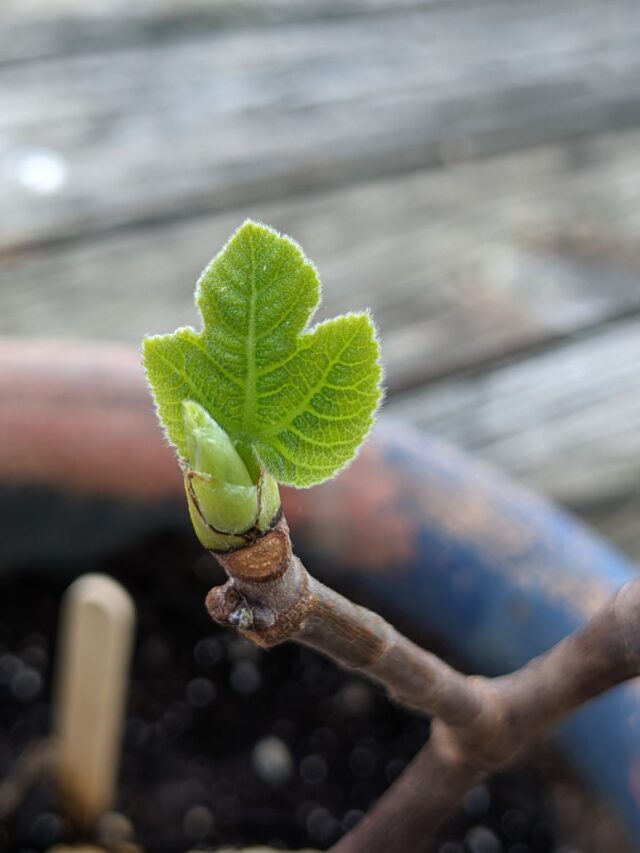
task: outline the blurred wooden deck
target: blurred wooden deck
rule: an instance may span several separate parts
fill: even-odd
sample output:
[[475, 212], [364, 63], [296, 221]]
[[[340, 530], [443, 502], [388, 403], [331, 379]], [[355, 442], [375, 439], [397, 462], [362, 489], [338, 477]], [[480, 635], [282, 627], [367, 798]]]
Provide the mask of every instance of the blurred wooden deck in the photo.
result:
[[191, 297], [197, 273], [246, 215], [264, 220], [295, 237], [319, 266], [326, 293], [322, 315], [370, 306], [381, 326], [389, 390], [387, 409], [478, 453], [579, 512], [630, 553], [640, 558], [640, 8], [638, 0], [325, 0], [179, 0], [32, 3], [4, 5], [0, 13], [0, 333], [137, 340], [143, 335], [195, 321]]

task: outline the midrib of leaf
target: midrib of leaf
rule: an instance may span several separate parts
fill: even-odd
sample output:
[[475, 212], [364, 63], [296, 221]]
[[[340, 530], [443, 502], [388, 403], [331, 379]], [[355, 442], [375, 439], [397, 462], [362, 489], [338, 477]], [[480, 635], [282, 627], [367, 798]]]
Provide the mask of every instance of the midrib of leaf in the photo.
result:
[[247, 368], [243, 417], [243, 432], [251, 438], [252, 432], [251, 427], [255, 427], [256, 399], [256, 370], [255, 347], [255, 316], [257, 295], [255, 253], [253, 235], [250, 235], [249, 243], [250, 247], [251, 269], [251, 287], [249, 307], [248, 329], [246, 350]]

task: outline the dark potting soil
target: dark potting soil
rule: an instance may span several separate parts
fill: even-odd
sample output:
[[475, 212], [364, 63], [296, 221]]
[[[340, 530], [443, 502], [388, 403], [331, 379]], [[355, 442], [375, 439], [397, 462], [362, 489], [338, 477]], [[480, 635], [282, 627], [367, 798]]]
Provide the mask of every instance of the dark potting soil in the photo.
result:
[[[86, 567], [115, 575], [134, 596], [138, 610], [137, 641], [128, 703], [117, 810], [132, 822], [136, 840], [149, 853], [214, 848], [219, 845], [267, 843], [280, 848], [327, 848], [353, 825], [390, 784], [429, 736], [429, 722], [391, 705], [380, 689], [342, 670], [311, 651], [289, 644], [265, 653], [231, 633], [212, 625], [203, 607], [204, 593], [221, 578], [214, 559], [176, 537], [165, 536], [101, 565]], [[49, 732], [51, 680], [60, 597], [71, 578], [58, 568], [27, 571], [0, 581], [0, 779], [4, 778], [25, 746]], [[554, 814], [542, 780], [532, 771], [508, 771], [469, 792], [458, 814], [442, 833], [439, 853], [544, 853], [561, 849], [555, 839]], [[46, 784], [39, 784], [0, 830], [0, 851], [41, 851], [74, 835]]]

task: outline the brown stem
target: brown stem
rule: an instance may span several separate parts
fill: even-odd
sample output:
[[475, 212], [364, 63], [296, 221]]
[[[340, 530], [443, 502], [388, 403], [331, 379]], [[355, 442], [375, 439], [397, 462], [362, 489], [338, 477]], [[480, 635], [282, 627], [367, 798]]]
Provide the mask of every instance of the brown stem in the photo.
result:
[[481, 759], [462, 750], [446, 725], [434, 720], [429, 741], [418, 753], [399, 778], [360, 822], [332, 848], [332, 853], [408, 853], [419, 853], [428, 849], [435, 829], [450, 815], [468, 790], [478, 784], [489, 775], [490, 769]]
[[452, 725], [461, 725], [472, 721], [481, 711], [481, 698], [469, 680], [434, 655], [414, 644], [378, 615], [367, 609], [356, 605], [310, 576], [309, 581], [310, 606], [308, 614], [293, 639], [328, 655], [345, 667], [358, 670], [385, 686], [392, 699], [408, 708], [439, 718]]
[[286, 522], [282, 518], [274, 529], [249, 546], [230, 553], [216, 555], [230, 578], [225, 585], [211, 590], [206, 598], [210, 616], [221, 624], [233, 627], [266, 648], [293, 639], [327, 654], [342, 665], [363, 672], [385, 686], [392, 697], [403, 705], [435, 717], [430, 740], [367, 816], [335, 846], [334, 853], [403, 853], [427, 849], [434, 832], [469, 788], [509, 760], [529, 740], [581, 704], [640, 672], [640, 579], [627, 584], [610, 603], [583, 628], [512, 675], [492, 679], [465, 676], [408, 640], [378, 615], [351, 602], [311, 577], [292, 551]]
[[380, 616], [351, 602], [311, 577], [297, 557], [292, 555], [286, 522], [282, 518], [276, 527], [254, 545], [228, 554], [216, 555], [230, 577], [227, 583], [210, 591], [206, 603], [211, 617], [221, 624], [238, 628], [243, 634], [266, 648], [287, 640], [295, 640], [325, 653], [345, 667], [361, 671], [382, 684], [396, 701], [414, 710], [438, 717], [454, 726], [467, 723], [480, 713], [479, 692], [471, 681], [436, 657], [405, 638]]
[[542, 731], [587, 701], [640, 673], [640, 579], [628, 583], [582, 628], [516, 672], [495, 681], [507, 704], [515, 737], [520, 731], [530, 737]]
[[430, 739], [404, 773], [354, 829], [335, 846], [332, 853], [361, 853], [365, 851], [393, 853], [427, 849], [436, 829], [455, 807], [466, 791], [507, 761], [532, 738], [587, 701], [640, 673], [640, 579], [627, 583], [614, 598], [582, 628], [516, 672], [487, 683], [494, 692], [486, 694], [483, 710], [470, 724], [454, 727], [435, 721]]

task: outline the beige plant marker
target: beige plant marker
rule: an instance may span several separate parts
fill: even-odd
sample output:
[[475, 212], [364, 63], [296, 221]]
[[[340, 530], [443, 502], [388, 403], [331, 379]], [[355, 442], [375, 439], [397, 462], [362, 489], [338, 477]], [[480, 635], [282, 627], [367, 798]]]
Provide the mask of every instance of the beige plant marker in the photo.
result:
[[102, 814], [111, 808], [114, 798], [120, 751], [124, 706], [135, 619], [134, 602], [121, 585], [106, 575], [88, 574], [75, 581], [65, 593], [60, 621], [61, 649], [58, 659], [56, 704], [54, 729], [57, 743], [56, 777], [64, 808], [73, 820], [86, 828], [93, 827]]

